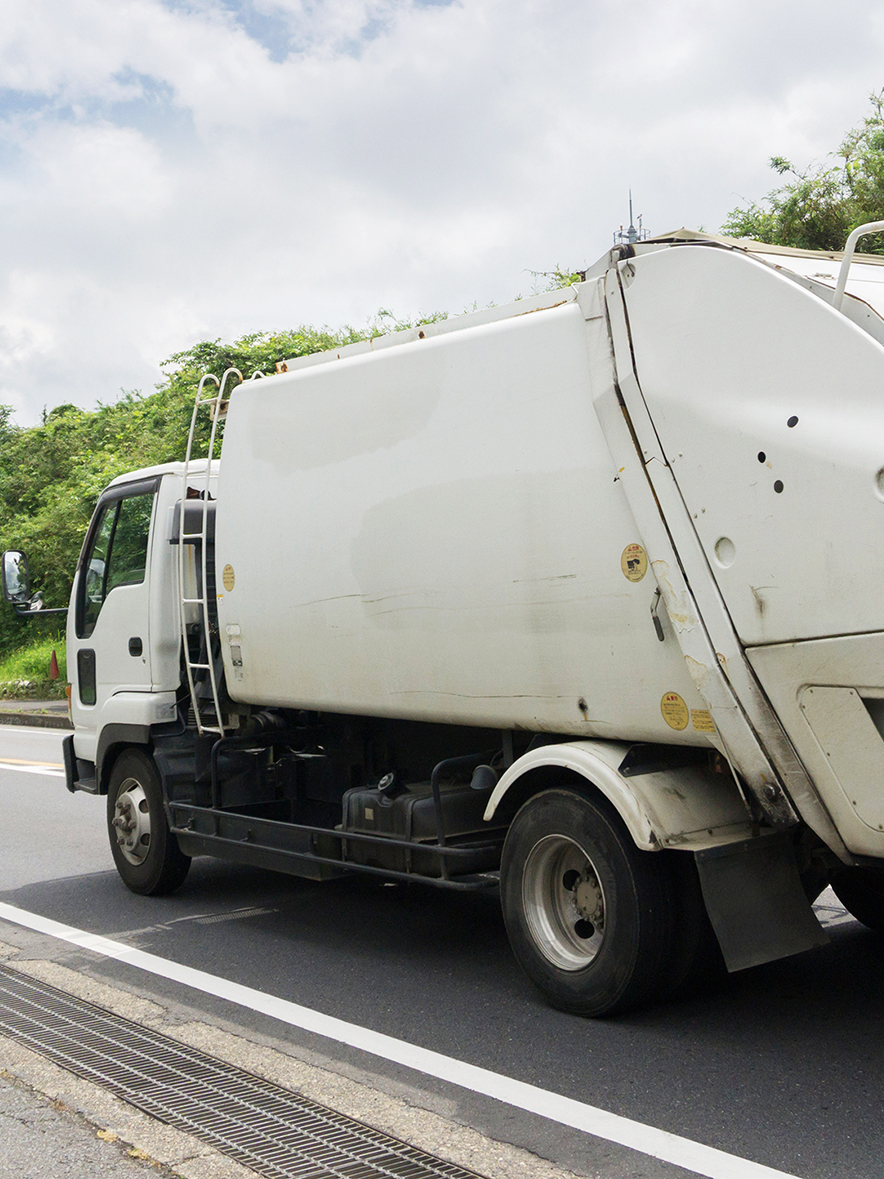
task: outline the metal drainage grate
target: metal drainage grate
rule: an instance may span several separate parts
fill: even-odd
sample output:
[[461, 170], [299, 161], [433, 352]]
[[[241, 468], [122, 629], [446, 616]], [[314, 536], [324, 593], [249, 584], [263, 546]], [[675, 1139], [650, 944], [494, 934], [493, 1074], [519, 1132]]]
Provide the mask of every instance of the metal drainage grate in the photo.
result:
[[76, 1075], [100, 1085], [150, 1116], [196, 1137], [259, 1174], [274, 1179], [479, 1179], [475, 1173], [438, 1159], [385, 1134], [294, 1093], [6, 967], [0, 966], [0, 1033], [21, 1042]]

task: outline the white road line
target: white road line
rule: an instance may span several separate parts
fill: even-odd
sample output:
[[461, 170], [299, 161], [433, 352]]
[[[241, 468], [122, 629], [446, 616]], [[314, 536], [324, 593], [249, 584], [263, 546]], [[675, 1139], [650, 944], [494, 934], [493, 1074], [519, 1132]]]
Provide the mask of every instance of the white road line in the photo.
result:
[[50, 762], [43, 760], [8, 758], [0, 758], [0, 765], [21, 766], [31, 766], [51, 769], [64, 770], [63, 763]]
[[18, 764], [11, 764], [0, 760], [0, 769], [4, 769], [18, 773], [27, 773], [60, 778], [65, 778], [64, 770], [58, 770], [49, 768]]
[[526, 1083], [359, 1026], [242, 985], [0, 902], [0, 918], [61, 940], [266, 1015], [303, 1030], [314, 1033], [526, 1111], [680, 1167], [710, 1179], [798, 1179], [795, 1176], [545, 1090]]

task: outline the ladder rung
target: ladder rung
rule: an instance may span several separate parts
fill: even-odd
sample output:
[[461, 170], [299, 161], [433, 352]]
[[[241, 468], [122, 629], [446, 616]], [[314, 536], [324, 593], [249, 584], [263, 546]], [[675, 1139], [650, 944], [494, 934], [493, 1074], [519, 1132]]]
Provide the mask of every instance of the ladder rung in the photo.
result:
[[210, 666], [209, 664], [195, 663], [190, 663], [188, 662], [186, 666], [192, 670], [209, 670]]

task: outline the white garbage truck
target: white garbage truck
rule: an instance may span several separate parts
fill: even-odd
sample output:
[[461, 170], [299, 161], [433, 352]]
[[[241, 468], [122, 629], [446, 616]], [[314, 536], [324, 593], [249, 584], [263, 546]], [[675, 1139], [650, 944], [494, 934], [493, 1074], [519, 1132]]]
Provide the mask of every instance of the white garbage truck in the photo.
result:
[[[828, 883], [859, 921], [884, 929], [884, 482], [884, 258], [792, 250], [682, 231], [611, 251], [572, 287], [280, 364], [271, 376], [203, 380], [185, 461], [120, 476], [102, 493], [84, 543], [72, 590], [67, 636], [73, 731], [64, 741], [67, 788], [106, 796], [111, 849], [123, 882], [139, 894], [165, 894], [183, 884], [192, 856], [212, 855], [320, 881], [358, 873], [431, 887], [498, 890], [514, 956], [551, 1004], [574, 1013], [603, 1016], [673, 993], [722, 963], [736, 971], [824, 943], [811, 903]], [[26, 612], [30, 593], [24, 555], [4, 554], [4, 592]], [[212, 437], [207, 453], [196, 454], [203, 416]]]

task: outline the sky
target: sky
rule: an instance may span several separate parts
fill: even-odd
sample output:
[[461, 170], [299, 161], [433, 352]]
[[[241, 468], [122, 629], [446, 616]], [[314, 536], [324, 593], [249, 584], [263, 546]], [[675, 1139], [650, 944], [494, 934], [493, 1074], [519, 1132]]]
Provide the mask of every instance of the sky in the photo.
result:
[[0, 399], [25, 426], [56, 405], [110, 403], [124, 390], [153, 391], [167, 357], [199, 341], [311, 324], [363, 326], [381, 308], [401, 317], [501, 303], [537, 288], [533, 272], [590, 265], [611, 246], [613, 232], [628, 221], [628, 192], [651, 234], [683, 226], [716, 231], [733, 207], [761, 197], [780, 181], [767, 164], [777, 154], [801, 166], [826, 157], [867, 111], [869, 94], [884, 87], [884, 5], [865, 0], [442, 0], [2, 0], [0, 31]]

